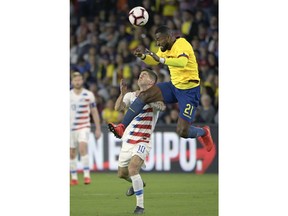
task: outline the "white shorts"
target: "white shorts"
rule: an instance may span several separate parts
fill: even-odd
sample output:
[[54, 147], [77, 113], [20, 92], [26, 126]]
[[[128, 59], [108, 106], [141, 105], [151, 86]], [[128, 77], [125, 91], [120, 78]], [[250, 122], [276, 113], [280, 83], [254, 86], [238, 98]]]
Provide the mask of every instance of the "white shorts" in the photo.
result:
[[77, 148], [79, 143], [79, 142], [83, 142], [88, 143], [89, 138], [90, 128], [85, 128], [78, 130], [74, 131], [70, 131], [70, 148]]
[[[130, 144], [123, 142], [121, 150], [119, 155], [119, 159], [118, 166], [121, 167], [128, 167], [132, 157], [135, 155], [139, 156], [141, 159], [145, 161], [146, 157], [148, 156], [151, 149], [151, 147], [150, 143], [146, 143], [144, 142], [136, 144]], [[142, 166], [144, 168], [146, 167], [144, 162]]]

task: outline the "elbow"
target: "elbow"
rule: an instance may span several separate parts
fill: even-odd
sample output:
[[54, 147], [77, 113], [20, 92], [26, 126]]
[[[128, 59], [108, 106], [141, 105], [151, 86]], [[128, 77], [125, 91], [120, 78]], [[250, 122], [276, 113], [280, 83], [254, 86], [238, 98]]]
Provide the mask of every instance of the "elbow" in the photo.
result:
[[186, 59], [181, 59], [183, 60], [179, 61], [179, 66], [182, 67], [186, 67], [186, 66], [188, 63], [188, 59], [184, 58]]
[[124, 110], [123, 109], [121, 106], [122, 105], [115, 105], [114, 110], [119, 112]]
[[180, 64], [179, 63], [178, 67], [183, 67], [183, 68], [188, 64], [186, 63], [187, 64], [184, 63]]

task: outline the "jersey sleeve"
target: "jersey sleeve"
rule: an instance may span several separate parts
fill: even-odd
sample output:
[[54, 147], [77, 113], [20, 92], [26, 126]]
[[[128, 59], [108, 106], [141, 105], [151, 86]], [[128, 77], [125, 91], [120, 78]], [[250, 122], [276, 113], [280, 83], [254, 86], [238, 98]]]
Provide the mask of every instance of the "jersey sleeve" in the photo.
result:
[[125, 103], [126, 107], [130, 106], [131, 102], [132, 92], [129, 92], [125, 94], [123, 98], [123, 102]]
[[175, 51], [176, 57], [178, 58], [182, 57], [186, 57], [187, 59], [189, 58], [189, 54], [192, 48], [190, 43], [186, 41], [187, 40], [180, 38], [182, 39], [177, 39], [180, 40], [177, 45]]
[[156, 55], [160, 57], [160, 58], [164, 56], [163, 55], [159, 47], [158, 50], [156, 53]]
[[92, 108], [96, 107], [96, 102], [94, 94], [91, 92], [90, 93], [90, 107]]

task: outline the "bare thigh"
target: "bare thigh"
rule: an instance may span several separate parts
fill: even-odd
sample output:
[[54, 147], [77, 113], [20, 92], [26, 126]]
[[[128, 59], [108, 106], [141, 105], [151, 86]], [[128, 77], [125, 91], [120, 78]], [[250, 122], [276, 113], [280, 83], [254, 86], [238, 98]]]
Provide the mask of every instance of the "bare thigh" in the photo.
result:
[[139, 156], [135, 155], [131, 158], [131, 160], [128, 167], [130, 177], [131, 176], [139, 174], [140, 169], [144, 162]]
[[86, 142], [80, 142], [79, 145], [79, 152], [81, 156], [83, 156], [87, 154], [88, 152], [88, 148], [87, 150], [88, 146]]

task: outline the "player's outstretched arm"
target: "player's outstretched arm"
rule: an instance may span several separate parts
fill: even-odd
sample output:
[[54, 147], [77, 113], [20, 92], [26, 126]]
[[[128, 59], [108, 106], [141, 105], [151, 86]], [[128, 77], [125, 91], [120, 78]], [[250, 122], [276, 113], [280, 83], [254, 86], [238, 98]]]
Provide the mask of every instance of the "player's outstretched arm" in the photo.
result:
[[155, 53], [147, 49], [146, 50], [146, 59], [149, 56], [151, 56], [156, 62], [168, 65], [169, 66], [181, 67], [185, 67], [187, 65], [188, 61], [188, 56], [184, 53], [179, 56], [176, 58], [161, 58]]
[[120, 94], [116, 101], [114, 108], [117, 111], [124, 111], [126, 107], [126, 105], [123, 101], [123, 99], [125, 95], [127, 92], [127, 85], [125, 81], [126, 80], [121, 79], [120, 84]]
[[138, 57], [147, 64], [150, 65], [155, 65], [159, 64], [159, 61], [156, 61], [152, 56], [144, 54], [146, 53], [146, 51], [142, 51], [142, 50], [138, 48], [134, 51], [134, 55], [137, 57]]

